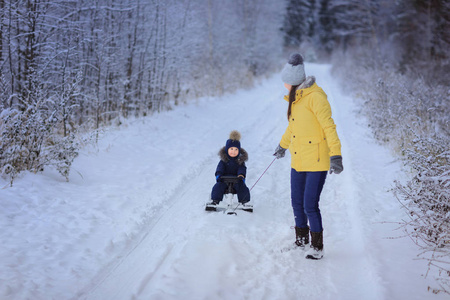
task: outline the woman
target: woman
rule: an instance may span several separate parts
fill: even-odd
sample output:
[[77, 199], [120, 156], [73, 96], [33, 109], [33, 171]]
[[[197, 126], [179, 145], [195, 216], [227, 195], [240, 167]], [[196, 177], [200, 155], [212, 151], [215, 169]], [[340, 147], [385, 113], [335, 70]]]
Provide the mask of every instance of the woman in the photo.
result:
[[309, 233], [311, 233], [311, 243], [310, 248], [306, 253], [306, 258], [319, 259], [323, 258], [323, 231], [321, 215], [319, 207], [320, 195], [328, 172], [340, 174], [343, 170], [340, 141], [336, 131], [336, 126], [331, 116], [331, 109], [325, 93], [315, 82], [315, 76], [305, 76], [303, 57], [295, 52], [282, 70], [282, 79], [290, 94], [284, 98], [289, 102], [287, 114], [289, 124], [274, 154], [278, 158], [284, 157], [287, 148], [291, 154], [291, 198], [295, 221], [296, 240], [295, 245], [304, 248], [309, 242]]

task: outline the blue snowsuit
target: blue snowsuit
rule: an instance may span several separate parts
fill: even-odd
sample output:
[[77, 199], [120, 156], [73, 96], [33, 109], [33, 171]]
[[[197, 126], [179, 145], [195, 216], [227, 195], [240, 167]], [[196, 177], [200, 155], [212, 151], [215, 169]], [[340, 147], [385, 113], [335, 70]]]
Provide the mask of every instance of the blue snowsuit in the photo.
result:
[[[219, 152], [220, 160], [216, 169], [215, 175], [217, 179], [217, 182], [212, 189], [211, 198], [214, 201], [222, 201], [225, 192], [227, 187], [226, 183], [220, 181], [220, 177], [225, 175], [230, 176], [234, 176], [243, 175], [245, 180], [246, 174], [246, 167], [245, 163], [248, 159], [248, 153], [242, 148], [241, 148], [238, 156], [234, 158], [230, 157], [226, 151], [224, 146]], [[250, 193], [248, 188], [246, 185], [244, 180], [240, 180], [239, 182], [234, 185], [238, 198], [238, 202], [245, 203], [250, 201]]]

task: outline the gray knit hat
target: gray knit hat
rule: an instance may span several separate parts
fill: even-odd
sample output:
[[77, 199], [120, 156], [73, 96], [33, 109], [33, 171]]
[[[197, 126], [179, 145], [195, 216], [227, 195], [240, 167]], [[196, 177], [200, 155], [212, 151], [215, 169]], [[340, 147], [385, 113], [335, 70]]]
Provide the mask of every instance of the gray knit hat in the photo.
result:
[[290, 56], [290, 58], [288, 62], [284, 67], [281, 73], [281, 77], [283, 82], [293, 86], [299, 85], [306, 79], [303, 62], [303, 58], [300, 53], [295, 53]]

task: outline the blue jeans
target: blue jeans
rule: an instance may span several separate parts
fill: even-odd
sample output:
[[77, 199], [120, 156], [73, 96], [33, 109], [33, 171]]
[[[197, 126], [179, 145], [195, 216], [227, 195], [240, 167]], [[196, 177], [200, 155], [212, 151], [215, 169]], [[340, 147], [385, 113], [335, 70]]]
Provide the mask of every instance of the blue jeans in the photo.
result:
[[327, 171], [317, 172], [298, 172], [291, 168], [291, 198], [296, 226], [300, 228], [306, 228], [308, 225], [308, 220], [310, 225], [310, 230], [313, 232], [322, 232], [323, 228], [321, 215], [319, 207], [320, 194], [321, 194], [325, 181], [327, 175]]

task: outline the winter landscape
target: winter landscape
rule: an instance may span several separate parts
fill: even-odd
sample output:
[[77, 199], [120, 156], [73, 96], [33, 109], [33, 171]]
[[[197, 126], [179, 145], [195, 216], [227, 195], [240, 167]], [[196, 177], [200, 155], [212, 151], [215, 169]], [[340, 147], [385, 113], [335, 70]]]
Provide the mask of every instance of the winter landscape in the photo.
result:
[[247, 182], [251, 187], [273, 159], [272, 153], [287, 125], [285, 117], [286, 103], [281, 97], [286, 93], [278, 74], [258, 83], [256, 87], [217, 98], [203, 98], [194, 103], [146, 118], [131, 121], [120, 129], [112, 129], [103, 134], [97, 146], [84, 149], [74, 163], [69, 183], [51, 169], [40, 174], [26, 174], [11, 187], [2, 180], [1, 201], [1, 264], [0, 299], [376, 299], [449, 299], [443, 294], [434, 295], [427, 290], [433, 283], [433, 274], [425, 277], [426, 261], [416, 259], [418, 248], [398, 227], [405, 214], [399, 203], [388, 190], [392, 187], [392, 178], [402, 172], [401, 163], [373, 140], [364, 119], [356, 114], [352, 98], [346, 96], [330, 74], [328, 65], [306, 64], [307, 72], [315, 76], [328, 94], [342, 144], [345, 170], [339, 175], [329, 175], [321, 201], [324, 223], [325, 257], [320, 261], [307, 261], [300, 250], [281, 253], [282, 248], [290, 245], [294, 239], [289, 183], [290, 157], [275, 161], [251, 192], [255, 213], [240, 212], [235, 216], [203, 211], [213, 184], [218, 151], [224, 144], [231, 130], [238, 129], [242, 134], [242, 145], [249, 153]]
[[[441, 0], [226, 0], [0, 0], [0, 271], [0, 300], [208, 300], [212, 299], [319, 300], [450, 300], [450, 30], [450, 2]], [[285, 65], [290, 60], [294, 77], [315, 76], [317, 84], [327, 94], [342, 149], [340, 158], [333, 126], [327, 126], [330, 161], [343, 162], [344, 170], [341, 174], [328, 174], [320, 200], [323, 226], [324, 257], [319, 260], [305, 259], [305, 250], [293, 247], [295, 232], [290, 183], [291, 155], [276, 160], [273, 155], [288, 124], [285, 84], [298, 86], [285, 80]], [[240, 131], [242, 147], [248, 152], [246, 185], [250, 188], [253, 213], [237, 210], [235, 215], [205, 211], [205, 204], [209, 202], [219, 156], [232, 130]], [[328, 104], [324, 96], [310, 100], [303, 111], [312, 124], [330, 124]], [[310, 122], [302, 122], [301, 136], [309, 136]], [[320, 160], [321, 171], [328, 169], [327, 160]]]

